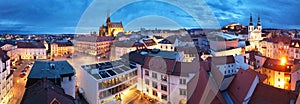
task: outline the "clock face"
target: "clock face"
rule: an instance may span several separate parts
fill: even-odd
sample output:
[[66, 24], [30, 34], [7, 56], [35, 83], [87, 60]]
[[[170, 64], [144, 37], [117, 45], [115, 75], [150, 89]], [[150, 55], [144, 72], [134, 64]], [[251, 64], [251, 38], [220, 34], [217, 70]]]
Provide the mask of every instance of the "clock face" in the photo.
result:
[[157, 57], [153, 57], [150, 59], [149, 66], [150, 70], [154, 70], [166, 72], [167, 68], [167, 66], [165, 60], [162, 58]]

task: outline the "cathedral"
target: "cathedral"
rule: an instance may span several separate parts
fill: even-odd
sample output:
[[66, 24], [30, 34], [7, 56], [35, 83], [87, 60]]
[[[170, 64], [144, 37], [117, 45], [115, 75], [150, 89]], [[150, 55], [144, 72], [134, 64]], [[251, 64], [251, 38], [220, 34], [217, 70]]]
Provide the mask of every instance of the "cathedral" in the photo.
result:
[[106, 26], [103, 24], [99, 29], [99, 36], [111, 36], [116, 37], [119, 32], [124, 32], [124, 28], [123, 27], [122, 22], [111, 22], [109, 14], [109, 12], [107, 18], [106, 22]]
[[262, 36], [262, 28], [260, 20], [260, 18], [258, 15], [258, 20], [256, 28], [255, 29], [253, 23], [252, 19], [252, 15], [250, 15], [250, 22], [248, 28], [248, 40], [250, 43], [251, 48], [254, 49], [259, 50], [260, 46], [261, 47], [259, 43], [259, 41], [263, 39]]

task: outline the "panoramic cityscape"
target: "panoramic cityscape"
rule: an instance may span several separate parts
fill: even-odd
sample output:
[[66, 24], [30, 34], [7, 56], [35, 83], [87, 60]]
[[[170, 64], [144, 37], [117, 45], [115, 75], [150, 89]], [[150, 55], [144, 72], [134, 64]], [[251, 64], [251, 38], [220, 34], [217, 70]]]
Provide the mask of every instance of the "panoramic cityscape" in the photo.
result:
[[80, 0], [74, 1], [62, 0], [40, 1], [36, 0], [28, 1], [11, 0], [13, 1], [0, 0], [0, 79], [0, 104], [249, 104], [300, 104], [300, 20], [300, 14], [297, 10], [299, 2], [276, 0], [270, 2], [259, 0], [255, 3], [250, 0], [214, 1], [204, 0], [188, 0], [184, 1], [162, 0], [118, 0], [114, 1], [96, 0]]

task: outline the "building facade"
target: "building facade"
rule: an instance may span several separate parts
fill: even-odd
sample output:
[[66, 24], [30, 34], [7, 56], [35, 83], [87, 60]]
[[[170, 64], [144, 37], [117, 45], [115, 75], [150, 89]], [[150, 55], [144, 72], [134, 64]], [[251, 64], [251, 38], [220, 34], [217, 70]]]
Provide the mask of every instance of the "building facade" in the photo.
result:
[[79, 52], [91, 55], [98, 56], [107, 57], [109, 55], [110, 47], [113, 41], [113, 37], [105, 36], [95, 36], [97, 37], [89, 36], [83, 36], [78, 38], [75, 43], [75, 47], [74, 47], [76, 52]]
[[60, 41], [55, 41], [50, 43], [50, 50], [51, 48], [50, 55], [53, 56], [59, 56], [70, 55], [74, 53], [74, 47], [72, 42], [68, 40], [62, 40]]
[[123, 27], [122, 22], [111, 22], [111, 20], [109, 15], [108, 13], [108, 17], [106, 21], [106, 26], [102, 25], [99, 29], [99, 36], [111, 36], [116, 37], [119, 32], [124, 32], [124, 28]]
[[2, 50], [0, 50], [0, 56], [1, 60], [0, 65], [0, 83], [1, 81], [0, 86], [0, 103], [3, 104], [8, 104], [11, 99], [12, 99], [13, 95], [13, 74], [10, 69], [10, 57]]
[[70, 65], [68, 61], [35, 61], [33, 65], [27, 78], [26, 88], [27, 88], [39, 81], [45, 79], [52, 81], [55, 84], [59, 86], [64, 89], [65, 94], [72, 96], [74, 99], [75, 97], [75, 86], [76, 82], [75, 75], [75, 69]]
[[137, 69], [135, 65], [131, 65], [128, 61], [124, 60], [116, 60], [114, 61], [106, 62], [87, 65], [83, 65], [81, 66], [79, 82], [79, 88], [83, 90], [83, 95], [87, 100], [90, 104], [99, 104], [112, 102], [116, 103], [117, 98], [116, 97], [116, 96], [121, 95], [121, 100], [123, 96], [127, 96], [122, 94], [122, 93], [126, 92], [131, 88], [135, 88], [137, 83]]
[[21, 59], [45, 59], [47, 58], [46, 51], [46, 47], [45, 47], [43, 42], [19, 42], [17, 43], [18, 53]]
[[264, 82], [264, 83], [278, 88], [290, 90], [291, 88], [290, 84], [291, 76], [291, 70], [293, 66], [292, 64], [288, 64], [282, 65], [280, 62], [280, 60], [267, 58], [264, 63], [262, 67], [258, 70], [257, 71], [267, 76], [267, 78]]
[[259, 44], [260, 40], [264, 39], [262, 37], [262, 28], [261, 24], [260, 17], [258, 17], [257, 27], [255, 29], [254, 27], [252, 19], [252, 14], [250, 17], [250, 22], [248, 28], [248, 40], [250, 43], [250, 45], [252, 49], [256, 49], [260, 50], [259, 48], [261, 47], [260, 42]]

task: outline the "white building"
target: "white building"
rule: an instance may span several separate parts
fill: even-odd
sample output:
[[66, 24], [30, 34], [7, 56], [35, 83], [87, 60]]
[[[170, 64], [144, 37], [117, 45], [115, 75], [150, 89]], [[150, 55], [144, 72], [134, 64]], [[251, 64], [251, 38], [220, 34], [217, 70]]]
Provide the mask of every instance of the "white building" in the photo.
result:
[[0, 103], [3, 104], [7, 104], [9, 101], [13, 96], [13, 88], [12, 90], [13, 84], [13, 74], [10, 69], [10, 59], [8, 55], [2, 50], [0, 50], [0, 60], [1, 58], [0, 67], [0, 83], [1, 81], [0, 86]]
[[100, 104], [110, 102], [116, 101], [115, 97], [116, 95], [127, 96], [120, 94], [127, 91], [131, 88], [132, 88], [136, 87], [137, 81], [137, 69], [135, 65], [131, 65], [128, 61], [124, 60], [115, 60], [117, 61], [106, 62], [87, 65], [82, 65], [80, 71], [79, 69], [80, 76], [79, 80], [81, 80], [79, 84], [79, 88], [83, 90], [83, 95], [90, 104]]
[[45, 47], [43, 42], [19, 42], [18, 44], [17, 42], [18, 53], [21, 57], [21, 59], [45, 59], [47, 58], [46, 53], [46, 47]]
[[258, 17], [258, 21], [257, 26], [258, 27], [254, 28], [252, 20], [252, 14], [250, 17], [250, 22], [248, 28], [248, 40], [250, 41], [250, 45], [252, 49], [253, 49], [257, 48], [259, 51], [261, 46], [259, 41], [263, 39], [261, 35], [262, 35], [262, 28], [260, 20], [260, 17]]
[[10, 57], [11, 65], [13, 65], [14, 66], [16, 61], [20, 60], [19, 57], [18, 50], [17, 49], [17, 45], [15, 44], [6, 44], [2, 46], [1, 49], [5, 51], [7, 51], [7, 55]]
[[[147, 51], [143, 51], [134, 51], [129, 54], [129, 60], [134, 63], [136, 63], [137, 68], [138, 72], [138, 84], [137, 89], [149, 96], [157, 100], [162, 103], [181, 104], [186, 103], [187, 99], [187, 84], [195, 75], [200, 66], [200, 63], [192, 63], [178, 62], [182, 59], [178, 52], [151, 50]], [[139, 60], [143, 58], [145, 60]]]

